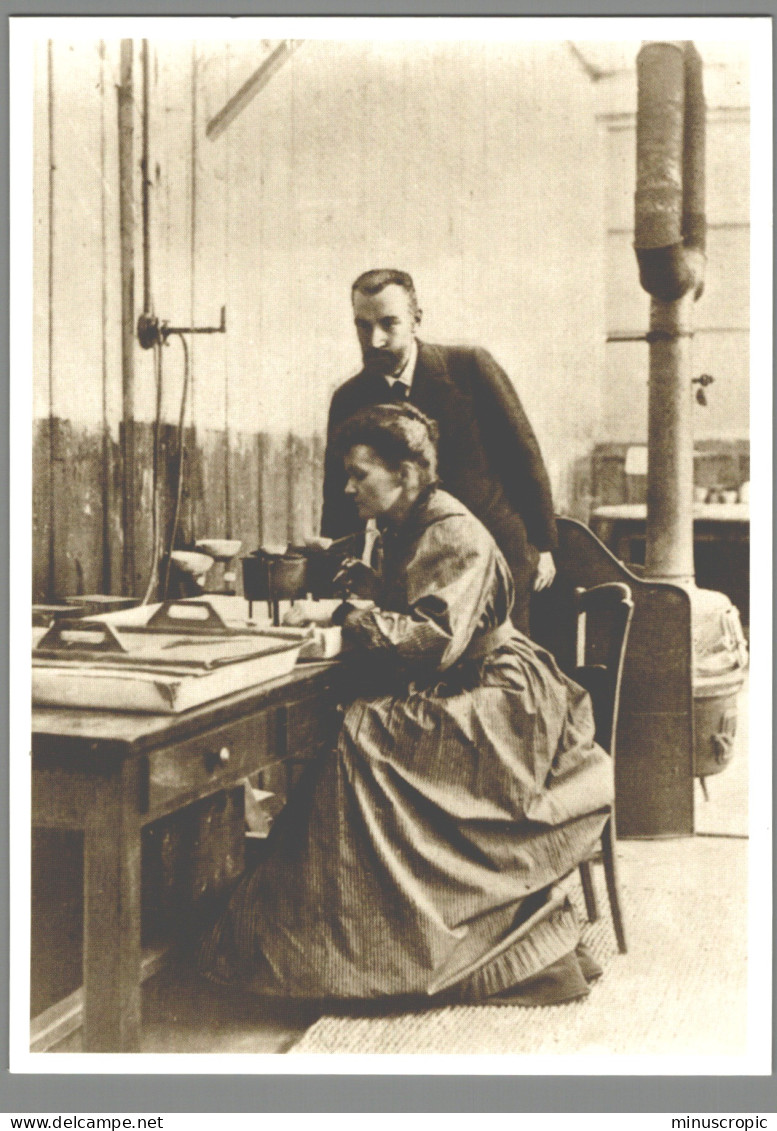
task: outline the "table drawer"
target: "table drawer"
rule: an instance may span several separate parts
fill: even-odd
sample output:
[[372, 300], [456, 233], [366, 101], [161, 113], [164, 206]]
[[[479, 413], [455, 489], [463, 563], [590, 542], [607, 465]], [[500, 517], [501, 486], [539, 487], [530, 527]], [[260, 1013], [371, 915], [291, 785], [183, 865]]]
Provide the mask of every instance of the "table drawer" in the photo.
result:
[[339, 719], [334, 702], [323, 698], [317, 698], [290, 704], [286, 710], [286, 756], [296, 759], [312, 756], [320, 750], [334, 744], [339, 726]]
[[146, 819], [157, 816], [185, 804], [188, 798], [199, 798], [230, 787], [246, 776], [277, 760], [279, 755], [281, 722], [277, 710], [270, 710], [262, 714], [234, 722], [193, 737], [179, 744], [151, 753], [148, 758]]

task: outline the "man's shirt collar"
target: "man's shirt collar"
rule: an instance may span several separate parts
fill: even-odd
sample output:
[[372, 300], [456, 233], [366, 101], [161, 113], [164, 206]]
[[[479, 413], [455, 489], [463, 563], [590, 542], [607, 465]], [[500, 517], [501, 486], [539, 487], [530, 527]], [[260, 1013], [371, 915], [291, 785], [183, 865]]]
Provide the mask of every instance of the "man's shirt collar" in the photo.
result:
[[394, 385], [399, 382], [405, 385], [410, 391], [418, 355], [418, 348], [417, 341], [414, 337], [410, 352], [406, 363], [402, 370], [398, 373], [384, 376], [391, 390]]

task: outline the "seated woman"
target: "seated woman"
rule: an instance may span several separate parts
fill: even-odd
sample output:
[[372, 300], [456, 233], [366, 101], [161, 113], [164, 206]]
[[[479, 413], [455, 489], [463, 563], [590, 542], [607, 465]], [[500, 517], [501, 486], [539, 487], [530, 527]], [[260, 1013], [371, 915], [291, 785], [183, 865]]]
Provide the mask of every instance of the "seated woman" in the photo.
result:
[[509, 619], [513, 588], [508, 567], [490, 534], [470, 512], [436, 483], [436, 426], [411, 405], [389, 405], [366, 408], [344, 424], [339, 441], [348, 475], [347, 487], [364, 519], [375, 517], [383, 533], [383, 565], [373, 584], [375, 605], [349, 612], [343, 624], [353, 698], [345, 708], [337, 748], [317, 761], [290, 800], [269, 838], [266, 858], [242, 880], [200, 949], [200, 969], [215, 981], [240, 983], [255, 993], [330, 1001], [413, 998], [436, 1004], [459, 1002], [542, 1004], [582, 996], [600, 970], [580, 946], [575, 912], [557, 881], [572, 871], [597, 841], [606, 818], [613, 790], [610, 759], [595, 743], [591, 705], [586, 693], [562, 674], [551, 657], [514, 628]]

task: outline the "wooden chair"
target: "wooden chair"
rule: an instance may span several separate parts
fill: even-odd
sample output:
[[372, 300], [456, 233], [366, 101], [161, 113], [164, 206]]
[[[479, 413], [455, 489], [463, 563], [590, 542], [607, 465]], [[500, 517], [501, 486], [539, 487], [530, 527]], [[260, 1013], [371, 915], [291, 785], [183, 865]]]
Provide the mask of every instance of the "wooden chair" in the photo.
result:
[[[612, 582], [575, 590], [575, 603], [577, 618], [576, 645], [577, 653], [574, 677], [590, 694], [593, 706], [596, 740], [615, 760], [619, 699], [625, 653], [634, 606], [630, 588], [625, 583]], [[616, 833], [615, 802], [600, 839], [600, 848], [579, 866], [587, 915], [591, 922], [598, 918], [598, 911], [590, 864], [602, 860], [614, 930], [620, 953], [626, 953], [627, 945], [620, 903], [615, 849]]]
[[623, 565], [589, 528], [575, 519], [556, 516], [559, 544], [554, 554], [557, 571], [553, 585], [532, 595], [531, 638], [553, 654], [563, 671], [574, 679], [576, 663], [576, 589], [616, 582], [629, 586], [634, 606], [620, 696], [616, 782], [618, 834], [627, 837], [686, 837], [694, 834], [694, 736], [693, 657], [690, 597], [686, 588], [672, 583], [639, 578]]

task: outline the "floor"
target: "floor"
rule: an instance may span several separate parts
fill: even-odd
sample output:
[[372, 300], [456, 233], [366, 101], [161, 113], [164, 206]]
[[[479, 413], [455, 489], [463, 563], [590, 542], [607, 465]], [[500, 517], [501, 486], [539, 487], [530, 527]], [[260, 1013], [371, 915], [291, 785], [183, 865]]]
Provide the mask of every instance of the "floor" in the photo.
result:
[[[327, 1054], [590, 1055], [606, 1055], [611, 1066], [622, 1056], [655, 1057], [741, 1056], [747, 1049], [747, 956], [743, 920], [745, 908], [746, 850], [745, 841], [708, 837], [692, 839], [622, 843], [620, 855], [622, 899], [627, 916], [628, 954], [617, 955], [607, 913], [593, 928], [583, 927], [589, 948], [600, 957], [605, 971], [584, 1000], [540, 1009], [503, 1008], [496, 1006], [458, 1006], [377, 1017], [322, 1017], [290, 1050], [293, 1055]], [[606, 908], [601, 871], [597, 883], [601, 902]]]
[[[605, 1038], [605, 1028], [598, 1023], [604, 1013], [618, 1014], [628, 1020], [620, 1042], [636, 1041], [634, 1051], [736, 1052], [744, 1042], [746, 977], [748, 745], [748, 687], [741, 694], [737, 745], [733, 760], [724, 773], [707, 779], [708, 800], [697, 785], [696, 837], [679, 840], [623, 841], [618, 845], [622, 880], [633, 901], [628, 911], [629, 955], [616, 958], [597, 991], [599, 1007], [594, 1008], [594, 994], [578, 1007], [567, 1035], [563, 1025], [553, 1033], [552, 1052], [570, 1052], [597, 1047]], [[285, 1053], [304, 1037], [317, 1018], [309, 1009], [280, 1005], [271, 1009], [245, 996], [203, 984], [185, 967], [161, 973], [145, 985], [143, 1051], [155, 1053]], [[652, 893], [658, 909], [647, 923], [639, 914], [640, 896]], [[369, 1051], [370, 1030], [360, 1029], [358, 1049], [334, 1048], [325, 1051]], [[690, 991], [694, 1009], [673, 1012], [672, 1003]], [[77, 1051], [79, 1037], [76, 1033], [59, 1051]], [[488, 1051], [466, 1048], [466, 1033], [463, 1046], [442, 1051]], [[695, 931], [689, 932], [689, 913], [695, 917]], [[727, 1017], [721, 1037], [720, 1016]], [[415, 1047], [407, 1051], [441, 1051]]]

